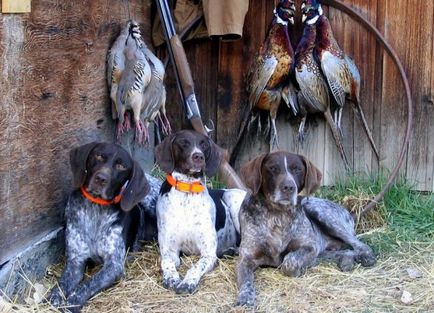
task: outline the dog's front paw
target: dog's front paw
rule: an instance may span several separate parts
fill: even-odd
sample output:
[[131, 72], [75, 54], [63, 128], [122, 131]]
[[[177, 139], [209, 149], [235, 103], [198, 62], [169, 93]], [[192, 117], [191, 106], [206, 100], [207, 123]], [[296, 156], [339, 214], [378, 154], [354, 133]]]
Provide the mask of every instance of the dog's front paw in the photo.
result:
[[368, 248], [370, 249], [363, 250], [358, 253], [355, 258], [355, 261], [365, 267], [370, 267], [376, 264], [376, 258], [372, 250], [373, 249]]
[[74, 292], [69, 296], [68, 297], [66, 303], [66, 307], [69, 312], [74, 313], [78, 313], [80, 312], [82, 307], [85, 303], [86, 302], [81, 294], [76, 292]]
[[344, 255], [340, 257], [337, 263], [338, 266], [341, 271], [346, 272], [351, 271], [354, 267], [355, 263], [354, 258], [352, 255]]
[[180, 280], [175, 278], [165, 278], [162, 283], [164, 287], [164, 288], [168, 289], [175, 290], [175, 287], [179, 284]]
[[62, 295], [60, 289], [57, 287], [53, 289], [47, 298], [47, 301], [53, 306], [57, 308], [63, 305], [65, 301], [65, 300]]
[[288, 259], [283, 261], [280, 267], [281, 271], [286, 275], [292, 277], [299, 277], [306, 273], [306, 267], [300, 265], [296, 262], [292, 262]]
[[253, 288], [249, 283], [248, 285], [244, 285], [240, 290], [236, 304], [238, 306], [243, 306], [254, 307], [255, 305], [255, 292]]
[[197, 284], [185, 282], [184, 281], [180, 283], [175, 287], [175, 292], [178, 294], [191, 294], [196, 290]]

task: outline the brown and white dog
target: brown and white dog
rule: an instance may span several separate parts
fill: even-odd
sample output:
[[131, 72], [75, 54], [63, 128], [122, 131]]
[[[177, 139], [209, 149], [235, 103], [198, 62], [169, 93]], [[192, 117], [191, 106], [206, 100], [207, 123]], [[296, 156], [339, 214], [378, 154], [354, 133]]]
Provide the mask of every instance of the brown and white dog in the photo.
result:
[[245, 183], [251, 190], [251, 194], [246, 196], [240, 210], [241, 243], [239, 250], [239, 261], [237, 267], [237, 277], [239, 292], [237, 305], [255, 306], [254, 271], [261, 266], [280, 267], [283, 273], [289, 276], [301, 276], [307, 268], [315, 265], [320, 257], [336, 261], [341, 270], [350, 270], [357, 262], [366, 267], [375, 264], [375, 257], [371, 248], [356, 238], [354, 228], [354, 220], [346, 209], [331, 201], [311, 197], [303, 199], [297, 195], [302, 189], [308, 195], [314, 192], [320, 185], [322, 175], [318, 169], [302, 156], [283, 151], [279, 151], [261, 155], [243, 166], [241, 170], [241, 175]]
[[[232, 252], [239, 242], [239, 224], [238, 219], [239, 209], [246, 192], [238, 189], [208, 190], [203, 179], [205, 175], [209, 177], [215, 175], [223, 157], [223, 150], [207, 137], [195, 131], [183, 130], [166, 137], [162, 143], [156, 147], [156, 162], [168, 175], [162, 186], [157, 203], [158, 238], [163, 276], [163, 284], [166, 288], [173, 289], [178, 293], [192, 293], [196, 288], [202, 276], [214, 267], [219, 256]], [[200, 260], [190, 268], [182, 280], [176, 268], [180, 265], [180, 252], [187, 254], [201, 255]]]

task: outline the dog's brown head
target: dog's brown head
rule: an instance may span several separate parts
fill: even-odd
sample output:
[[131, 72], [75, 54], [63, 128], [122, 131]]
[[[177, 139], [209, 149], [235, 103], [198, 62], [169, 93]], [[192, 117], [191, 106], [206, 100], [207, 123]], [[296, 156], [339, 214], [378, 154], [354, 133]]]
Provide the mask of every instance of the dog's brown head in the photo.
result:
[[284, 205], [296, 205], [298, 193], [304, 190], [307, 195], [312, 193], [319, 188], [322, 175], [320, 171], [309, 161], [303, 156], [283, 151], [278, 151], [261, 155], [247, 163], [241, 169], [241, 176], [245, 183], [251, 190], [253, 195], [257, 195], [261, 191], [266, 198], [272, 202]]
[[195, 131], [187, 130], [181, 130], [165, 138], [155, 149], [156, 162], [165, 173], [171, 173], [175, 171], [188, 175], [203, 175], [204, 172], [207, 176], [212, 176], [216, 174], [224, 155], [224, 150], [219, 147], [209, 138]]
[[84, 186], [86, 190], [91, 196], [101, 198], [107, 200], [111, 200], [119, 194], [124, 186], [120, 206], [125, 211], [131, 210], [149, 191], [149, 185], [143, 171], [138, 163], [132, 159], [128, 152], [120, 146], [114, 144], [93, 142], [88, 144], [72, 149], [70, 153], [70, 161], [73, 174], [74, 187], [77, 188]]

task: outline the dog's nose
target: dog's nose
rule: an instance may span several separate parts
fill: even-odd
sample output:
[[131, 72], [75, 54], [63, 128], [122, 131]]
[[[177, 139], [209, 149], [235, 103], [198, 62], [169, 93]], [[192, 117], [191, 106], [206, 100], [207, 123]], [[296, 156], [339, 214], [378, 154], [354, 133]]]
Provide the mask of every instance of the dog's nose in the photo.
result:
[[200, 152], [194, 152], [192, 156], [192, 160], [195, 162], [203, 162], [204, 160], [204, 154]]
[[102, 173], [98, 173], [97, 175], [96, 173], [95, 179], [95, 183], [101, 185], [99, 186], [103, 186], [107, 185], [108, 179], [108, 177]]
[[282, 184], [281, 187], [282, 192], [290, 194], [294, 193], [296, 189], [296, 187], [293, 182], [287, 181]]

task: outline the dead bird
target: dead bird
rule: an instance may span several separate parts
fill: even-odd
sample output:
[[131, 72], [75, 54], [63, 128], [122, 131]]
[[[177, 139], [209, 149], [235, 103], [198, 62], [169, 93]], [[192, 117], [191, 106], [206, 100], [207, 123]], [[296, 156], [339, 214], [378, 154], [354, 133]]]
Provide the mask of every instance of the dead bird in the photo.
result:
[[151, 68], [146, 58], [141, 50], [143, 43], [140, 32], [132, 31], [127, 39], [124, 50], [125, 60], [125, 67], [122, 73], [117, 92], [116, 110], [118, 114], [118, 134], [125, 130], [124, 117], [126, 110], [132, 110], [135, 124], [135, 140], [140, 144], [145, 144], [149, 139], [149, 135], [148, 131], [140, 117], [143, 106], [143, 99], [144, 91], [151, 79]]
[[118, 116], [118, 112], [116, 110], [116, 97], [119, 83], [123, 72], [125, 68], [125, 58], [124, 51], [126, 44], [126, 42], [131, 33], [140, 32], [138, 23], [132, 20], [129, 20], [126, 25], [121, 31], [119, 35], [114, 42], [108, 53], [107, 58], [107, 80], [112, 106], [112, 118], [117, 120]]
[[307, 113], [323, 113], [325, 118], [331, 129], [333, 137], [335, 141], [344, 162], [345, 167], [348, 171], [350, 167], [343, 145], [341, 133], [333, 120], [330, 109], [330, 99], [328, 87], [326, 80], [321, 71], [320, 67], [315, 58], [314, 53], [317, 33], [316, 24], [319, 18], [319, 8], [314, 6], [309, 5], [304, 1], [302, 7], [302, 20], [305, 26], [302, 37], [298, 45], [295, 53], [296, 63], [295, 76], [300, 89], [298, 96], [301, 115], [303, 116], [299, 129], [299, 140], [303, 142], [304, 136], [304, 129]]
[[147, 46], [144, 42], [141, 50], [151, 66], [151, 79], [147, 87], [145, 88], [141, 115], [144, 121], [146, 129], [153, 120], [158, 116], [161, 130], [164, 135], [167, 135], [171, 133], [171, 126], [166, 114], [165, 104], [166, 102], [166, 89], [164, 85], [165, 69], [163, 64]]
[[[282, 98], [296, 115], [297, 111], [296, 96], [292, 93], [294, 89], [290, 87], [290, 75], [294, 67], [294, 53], [288, 33], [288, 23], [294, 24], [295, 3], [291, 0], [280, 0], [277, 6], [274, 10], [274, 16], [270, 26], [265, 40], [254, 60], [248, 76], [248, 85], [250, 110], [258, 109], [269, 112], [269, 117], [267, 129], [270, 134], [270, 151], [278, 146], [278, 140], [275, 122], [278, 109]], [[256, 111], [250, 123], [258, 117], [259, 128], [261, 128], [260, 120]]]
[[133, 118], [135, 126], [135, 140], [140, 144], [145, 144], [149, 142], [149, 124], [158, 116], [162, 133], [166, 135], [171, 132], [171, 128], [170, 123], [166, 115], [165, 105], [166, 97], [166, 90], [164, 84], [165, 69], [163, 64], [152, 52], [147, 46], [142, 37], [138, 23], [131, 19], [115, 41], [108, 54], [107, 65], [107, 78], [110, 91], [110, 97], [112, 101], [112, 115], [113, 119], [118, 119], [117, 134], [118, 138], [131, 128], [131, 124], [129, 111], [133, 111]]
[[313, 0], [307, 0], [306, 4], [317, 8], [319, 13], [319, 17], [316, 23], [317, 33], [314, 54], [320, 65], [336, 104], [337, 108], [334, 113], [334, 121], [341, 133], [341, 120], [343, 108], [347, 100], [353, 103], [354, 107], [366, 133], [370, 142], [372, 148], [378, 160], [379, 153], [360, 104], [360, 86], [361, 80], [359, 71], [353, 60], [340, 48], [335, 38], [328, 18], [324, 15], [320, 4]]

